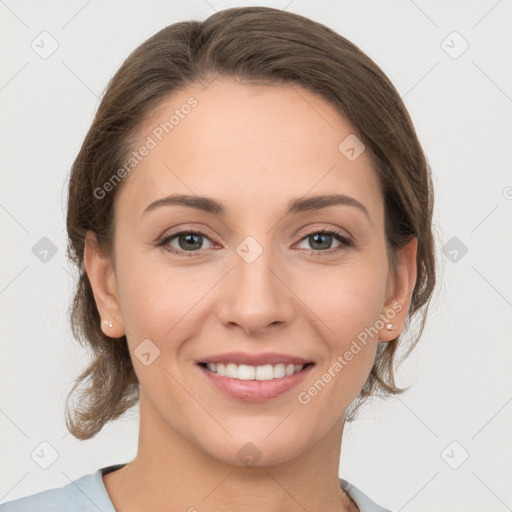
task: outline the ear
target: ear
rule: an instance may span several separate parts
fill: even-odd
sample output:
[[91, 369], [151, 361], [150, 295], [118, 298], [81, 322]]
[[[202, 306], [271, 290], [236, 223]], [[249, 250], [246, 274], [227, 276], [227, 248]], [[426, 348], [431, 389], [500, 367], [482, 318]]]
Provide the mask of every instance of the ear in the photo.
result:
[[[105, 335], [114, 338], [118, 338], [124, 335], [124, 328], [121, 311], [118, 298], [118, 293], [115, 272], [110, 258], [108, 258], [101, 253], [97, 239], [92, 231], [88, 231], [86, 235], [84, 254], [84, 264], [86, 272], [92, 287], [95, 300], [101, 319], [101, 329]], [[105, 321], [113, 323], [111, 328]]]
[[415, 236], [408, 244], [398, 251], [399, 265], [395, 272], [390, 271], [386, 289], [386, 297], [384, 309], [381, 318], [385, 323], [385, 325], [392, 324], [397, 327], [389, 331], [385, 326], [379, 331], [378, 336], [379, 342], [391, 341], [397, 337], [403, 329], [409, 308], [412, 294], [416, 283], [417, 273], [416, 254], [417, 256], [417, 239]]

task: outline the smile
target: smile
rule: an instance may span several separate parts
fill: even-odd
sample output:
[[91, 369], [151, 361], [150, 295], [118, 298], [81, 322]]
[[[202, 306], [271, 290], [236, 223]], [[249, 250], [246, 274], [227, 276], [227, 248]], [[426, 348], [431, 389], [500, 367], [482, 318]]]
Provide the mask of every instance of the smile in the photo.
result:
[[247, 402], [263, 402], [277, 397], [296, 387], [314, 367], [315, 363], [308, 363], [303, 365], [283, 364], [255, 366], [230, 363], [198, 363], [197, 367], [206, 379], [205, 382], [215, 390], [232, 399]]
[[277, 379], [292, 375], [301, 372], [306, 365], [301, 365], [287, 364], [282, 363], [274, 365], [265, 365], [257, 366], [229, 363], [225, 364], [221, 363], [200, 363], [210, 371], [220, 376], [241, 380], [256, 380], [261, 381]]

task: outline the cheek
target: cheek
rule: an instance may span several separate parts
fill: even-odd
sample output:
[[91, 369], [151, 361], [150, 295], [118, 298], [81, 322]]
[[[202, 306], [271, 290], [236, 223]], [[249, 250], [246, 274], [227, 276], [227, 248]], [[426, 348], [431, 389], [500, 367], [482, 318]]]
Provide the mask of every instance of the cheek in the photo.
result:
[[319, 370], [320, 375], [329, 372], [321, 380], [328, 385], [338, 398], [330, 397], [335, 400], [349, 399], [348, 403], [357, 395], [364, 384], [373, 365], [378, 343], [379, 320], [382, 313], [386, 276], [382, 270], [382, 265], [374, 261], [365, 265], [353, 263], [339, 268], [332, 268], [329, 273], [313, 275], [308, 278], [310, 285], [308, 289], [304, 284], [301, 290], [302, 296], [309, 309], [314, 313], [310, 318], [323, 334], [328, 354]]
[[165, 264], [165, 258], [159, 256], [159, 248], [150, 248], [146, 251], [129, 251], [130, 243], [126, 240], [119, 240], [117, 267], [119, 299], [126, 331], [133, 338], [152, 338], [158, 340], [185, 316], [199, 298], [201, 291], [200, 283], [192, 271], [190, 267], [179, 270]]
[[[381, 289], [376, 287], [371, 274], [367, 272], [362, 276], [353, 273], [350, 278], [340, 279], [343, 285], [328, 294], [318, 294], [315, 312], [322, 321], [320, 328], [323, 332], [327, 350], [326, 356], [315, 374], [302, 385], [297, 396], [298, 402], [308, 410], [311, 415], [323, 415], [328, 423], [334, 421], [353, 401], [357, 397], [368, 378], [374, 363], [378, 342], [378, 329], [375, 325], [382, 308]], [[331, 286], [337, 284], [331, 279]]]
[[172, 330], [178, 329], [180, 320], [186, 317], [187, 313], [198, 299], [192, 300], [196, 296], [189, 287], [191, 283], [187, 286], [179, 279], [172, 280], [172, 284], [162, 279], [156, 272], [152, 272], [148, 269], [144, 271], [144, 275], [138, 277], [126, 275], [123, 279], [123, 285], [120, 291], [122, 312], [127, 332], [133, 337], [143, 337], [153, 339], [157, 343], [166, 336], [168, 340], [173, 338], [168, 336]]
[[382, 312], [386, 280], [386, 276], [381, 264], [374, 261], [367, 263], [355, 259], [345, 260], [340, 265], [316, 270], [298, 278], [295, 282], [294, 289], [297, 295], [317, 318], [330, 339], [342, 349], [347, 340], [354, 338], [361, 332], [375, 324]]

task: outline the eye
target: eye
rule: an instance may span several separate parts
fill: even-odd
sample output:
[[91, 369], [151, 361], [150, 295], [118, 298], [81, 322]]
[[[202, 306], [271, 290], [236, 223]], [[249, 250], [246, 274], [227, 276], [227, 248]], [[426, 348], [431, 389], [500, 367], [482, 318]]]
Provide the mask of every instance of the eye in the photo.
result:
[[[165, 250], [178, 256], [184, 256], [186, 257], [195, 256], [193, 253], [205, 248], [202, 247], [202, 239], [210, 240], [205, 234], [199, 231], [187, 230], [172, 234], [164, 238], [157, 246], [162, 246]], [[178, 248], [170, 244], [175, 238], [178, 245]], [[191, 251], [183, 249], [193, 249]]]
[[[191, 257], [199, 255], [201, 250], [210, 248], [211, 247], [203, 247], [204, 238], [212, 243], [209, 237], [200, 231], [192, 230], [188, 230], [172, 234], [163, 238], [157, 245], [157, 247], [163, 247], [164, 250], [179, 257]], [[353, 245], [352, 241], [341, 232], [335, 229], [324, 229], [311, 232], [300, 240], [309, 242], [312, 246], [311, 254], [318, 255], [335, 253]], [[333, 239], [339, 242], [339, 245], [333, 249], [324, 245], [332, 245]], [[178, 246], [170, 244], [175, 240]]]
[[[329, 230], [322, 230], [312, 231], [302, 239], [310, 243], [314, 250], [311, 252], [314, 253], [325, 252], [329, 254], [342, 250], [353, 245], [351, 241], [339, 231], [335, 229], [331, 229]], [[334, 238], [340, 244], [333, 249], [329, 247], [325, 247], [325, 245], [331, 245]]]

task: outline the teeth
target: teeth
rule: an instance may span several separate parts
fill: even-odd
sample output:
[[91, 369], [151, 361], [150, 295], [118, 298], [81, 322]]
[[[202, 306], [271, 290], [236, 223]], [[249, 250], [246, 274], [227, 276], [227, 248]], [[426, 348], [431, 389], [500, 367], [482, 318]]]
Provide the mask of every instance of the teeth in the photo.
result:
[[278, 364], [274, 366], [273, 367], [273, 378], [280, 378], [285, 376], [285, 365], [283, 364]]
[[303, 369], [304, 365], [283, 364], [255, 366], [245, 365], [237, 365], [233, 363], [226, 364], [218, 363], [208, 363], [207, 368], [218, 375], [241, 380], [270, 380], [287, 376], [300, 372]]
[[225, 365], [225, 376], [232, 378], [238, 378], [238, 372], [237, 365], [232, 363]]
[[240, 365], [238, 366], [237, 375], [234, 377], [242, 380], [255, 380], [256, 378], [256, 367], [247, 365]]

